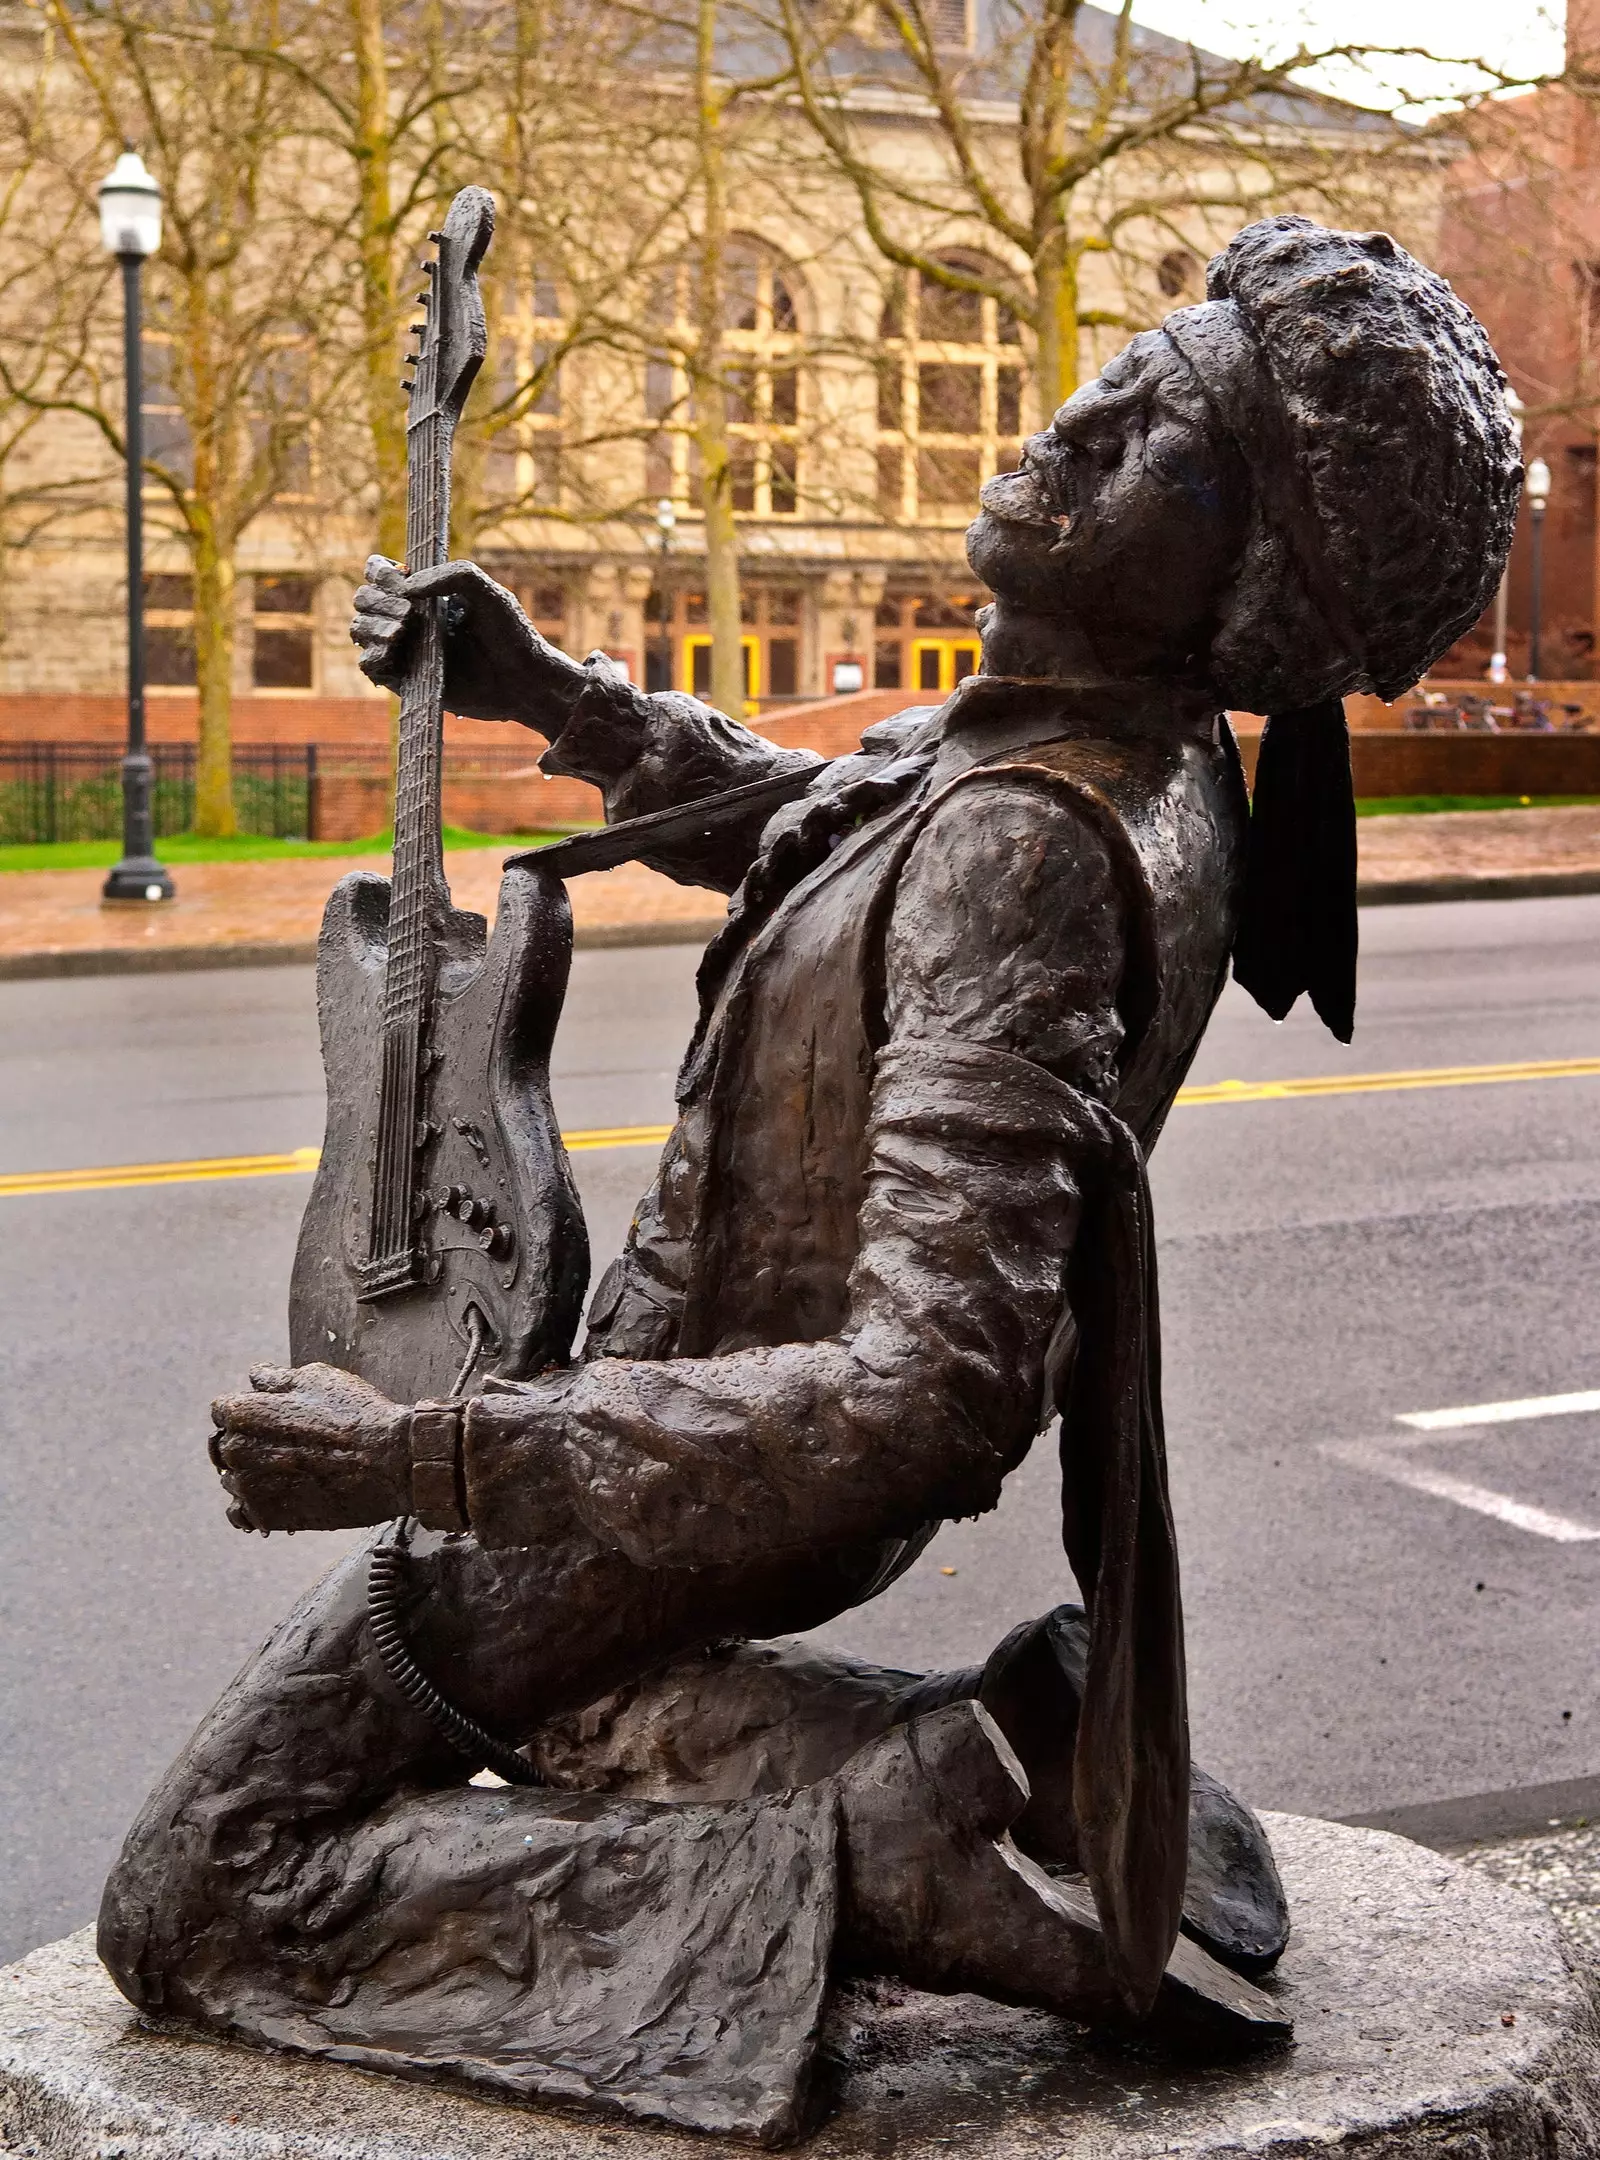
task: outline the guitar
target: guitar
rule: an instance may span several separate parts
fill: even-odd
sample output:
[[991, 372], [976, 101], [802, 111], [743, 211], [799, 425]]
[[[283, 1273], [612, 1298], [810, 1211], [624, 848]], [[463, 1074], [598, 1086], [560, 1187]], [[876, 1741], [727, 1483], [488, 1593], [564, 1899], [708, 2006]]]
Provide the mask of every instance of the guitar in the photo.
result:
[[[452, 907], [441, 855], [444, 656], [437, 600], [423, 604], [400, 700], [393, 879], [360, 872], [344, 878], [329, 898], [319, 938], [317, 992], [327, 1096], [325, 1144], [302, 1225], [289, 1291], [291, 1360], [340, 1365], [402, 1403], [462, 1395], [491, 1374], [520, 1379], [569, 1356], [590, 1263], [583, 1217], [549, 1097], [549, 1056], [570, 970], [571, 913], [561, 876], [531, 855], [505, 870], [492, 936], [483, 917]], [[476, 273], [493, 233], [493, 198], [475, 186], [457, 194], [436, 240], [408, 401], [407, 564], [412, 571], [444, 562], [448, 552], [451, 447], [466, 395], [487, 351], [486, 327]]]

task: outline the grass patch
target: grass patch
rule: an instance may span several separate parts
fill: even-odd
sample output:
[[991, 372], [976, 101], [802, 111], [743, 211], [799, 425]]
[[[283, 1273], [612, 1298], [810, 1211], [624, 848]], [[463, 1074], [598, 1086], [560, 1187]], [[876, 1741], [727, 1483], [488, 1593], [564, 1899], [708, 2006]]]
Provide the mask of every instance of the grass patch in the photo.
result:
[[1357, 815], [1365, 817], [1400, 814], [1423, 814], [1464, 811], [1490, 811], [1521, 808], [1546, 808], [1575, 805], [1592, 805], [1600, 801], [1600, 797], [1589, 795], [1420, 795], [1357, 799]]
[[[243, 835], [227, 839], [204, 839], [191, 834], [171, 835], [156, 842], [157, 857], [170, 866], [209, 862], [265, 861], [389, 854], [392, 847], [392, 830], [359, 839], [316, 842]], [[109, 868], [122, 857], [120, 840], [0, 845], [0, 872]], [[446, 825], [442, 832], [445, 849], [486, 848], [510, 851], [547, 843], [563, 835], [550, 832], [516, 835], [488, 835]]]

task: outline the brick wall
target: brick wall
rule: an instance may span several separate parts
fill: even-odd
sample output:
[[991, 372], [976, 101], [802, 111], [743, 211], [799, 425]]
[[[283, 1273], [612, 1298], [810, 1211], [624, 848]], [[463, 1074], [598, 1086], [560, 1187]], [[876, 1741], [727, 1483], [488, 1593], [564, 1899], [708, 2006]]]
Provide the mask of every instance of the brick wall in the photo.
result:
[[[1417, 733], [1393, 730], [1352, 733], [1352, 769], [1357, 796], [1371, 797], [1426, 795], [1600, 795], [1600, 733], [1540, 734]], [[1247, 773], [1252, 776], [1261, 735], [1240, 725], [1239, 741]]]
[[[1414, 734], [1395, 727], [1405, 702], [1387, 708], [1375, 699], [1350, 699], [1356, 793], [1366, 796], [1429, 794], [1600, 794], [1600, 734]], [[315, 821], [318, 838], [353, 839], [378, 831], [389, 818], [388, 783], [381, 769], [365, 769], [373, 754], [388, 749], [391, 707], [385, 698], [283, 699], [243, 697], [235, 701], [235, 734], [238, 742], [316, 742], [325, 754]], [[598, 791], [575, 779], [544, 779], [535, 765], [545, 741], [531, 731], [448, 716], [445, 742], [467, 769], [473, 747], [526, 748], [509, 774], [446, 773], [444, 819], [470, 830], [512, 834], [597, 822], [603, 814]], [[860, 693], [770, 712], [757, 723], [758, 732], [781, 746], [811, 748], [830, 758], [854, 751], [865, 728], [927, 699], [911, 691]], [[120, 699], [88, 697], [28, 698], [0, 697], [0, 738], [120, 742], [126, 723]], [[165, 697], [151, 701], [151, 736], [158, 741], [194, 740], [194, 701]], [[1545, 686], [1540, 691], [1560, 703], [1569, 689], [1600, 714], [1600, 685]], [[1235, 714], [1248, 769], [1253, 770], [1260, 721]], [[363, 751], [360, 770], [339, 771], [340, 746]]]
[[[239, 742], [386, 746], [390, 739], [392, 701], [381, 695], [347, 697], [247, 695], [235, 695], [232, 706], [233, 736]], [[122, 696], [0, 694], [0, 741], [122, 742], [127, 728], [126, 702]], [[153, 742], [195, 741], [197, 731], [197, 702], [191, 694], [162, 692], [147, 697], [147, 732]], [[446, 720], [446, 742], [504, 744], [519, 732], [501, 724], [451, 717]]]
[[[572, 779], [486, 777], [453, 779], [447, 775], [442, 791], [444, 823], [469, 830], [510, 836], [601, 822], [603, 806], [598, 790]], [[382, 830], [390, 818], [390, 784], [383, 772], [341, 773], [336, 770], [318, 777], [312, 814], [313, 838], [328, 840], [354, 840]]]

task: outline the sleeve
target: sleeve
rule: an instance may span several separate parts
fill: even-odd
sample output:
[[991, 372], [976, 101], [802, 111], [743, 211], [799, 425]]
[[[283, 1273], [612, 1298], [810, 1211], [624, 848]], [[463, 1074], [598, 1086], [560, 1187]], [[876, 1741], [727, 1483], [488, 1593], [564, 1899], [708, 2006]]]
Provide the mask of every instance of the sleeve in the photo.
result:
[[[546, 773], [583, 778], [601, 789], [608, 823], [673, 806], [786, 772], [825, 767], [816, 752], [780, 748], [695, 698], [677, 692], [643, 693], [611, 669], [594, 667], [571, 715], [539, 761]], [[768, 812], [758, 809], [706, 836], [647, 852], [639, 859], [678, 882], [733, 892], [752, 862]]]
[[1108, 1092], [1115, 1069], [1123, 928], [1106, 844], [1064, 801], [1026, 783], [986, 779], [957, 790], [930, 822], [902, 871], [886, 947], [889, 1038], [877, 1060], [868, 1139], [869, 1169], [845, 1324], [835, 1337], [696, 1359], [604, 1359], [471, 1404], [464, 1439], [468, 1513], [483, 1544], [528, 1544], [574, 1525], [643, 1566], [691, 1567], [911, 1532], [929, 1520], [986, 1511], [1043, 1421], [1045, 1358], [1061, 1313], [1064, 1269], [1078, 1222], [1083, 1095]]

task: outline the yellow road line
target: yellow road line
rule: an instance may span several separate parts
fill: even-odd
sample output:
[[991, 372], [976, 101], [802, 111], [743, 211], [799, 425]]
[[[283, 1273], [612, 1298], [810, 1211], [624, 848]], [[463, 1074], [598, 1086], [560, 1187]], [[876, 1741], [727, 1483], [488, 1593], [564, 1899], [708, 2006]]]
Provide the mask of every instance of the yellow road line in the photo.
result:
[[[121, 1165], [0, 1175], [0, 1198], [308, 1173], [316, 1169], [321, 1150], [310, 1146], [285, 1153]], [[634, 1147], [658, 1147], [664, 1144], [672, 1128], [662, 1125], [572, 1131], [563, 1135], [568, 1152]]]
[[1196, 1107], [1282, 1099], [1600, 1076], [1600, 1058], [1588, 1058], [1323, 1076], [1251, 1083], [1229, 1080], [1180, 1090], [1177, 1104]]
[[[1600, 1076], [1600, 1057], [1322, 1076], [1259, 1082], [1224, 1081], [1182, 1089], [1176, 1100], [1179, 1107], [1207, 1107], [1286, 1099]], [[317, 1168], [320, 1150], [302, 1147], [285, 1153], [121, 1165], [0, 1175], [0, 1198], [307, 1173]], [[672, 1128], [660, 1125], [575, 1130], [563, 1135], [569, 1153], [664, 1145]]]
[[0, 1197], [108, 1189], [291, 1174], [305, 1174], [315, 1170], [321, 1154], [318, 1148], [301, 1148], [287, 1153], [95, 1167], [0, 1176]]
[[618, 1128], [604, 1128], [568, 1132], [562, 1135], [567, 1152], [574, 1152], [638, 1146], [663, 1146], [673, 1129], [667, 1125]]

